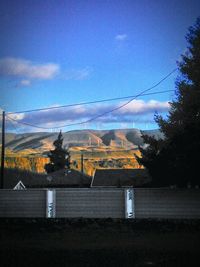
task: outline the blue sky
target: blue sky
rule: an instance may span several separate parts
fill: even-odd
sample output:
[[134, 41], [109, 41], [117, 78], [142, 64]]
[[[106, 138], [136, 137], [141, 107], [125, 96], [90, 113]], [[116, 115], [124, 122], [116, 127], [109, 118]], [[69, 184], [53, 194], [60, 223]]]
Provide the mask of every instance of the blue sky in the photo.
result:
[[[32, 1], [28, 0], [8, 1], [1, 0], [0, 5], [0, 31], [1, 35], [0, 50], [0, 89], [1, 93], [0, 108], [9, 112], [56, 106], [124, 96], [135, 95], [155, 84], [175, 68], [176, 62], [186, 50], [187, 45], [185, 37], [189, 26], [193, 25], [200, 12], [200, 1], [156, 0], [142, 0], [138, 1], [130, 0], [75, 0], [71, 1], [57, 0]], [[173, 91], [164, 94], [145, 96], [138, 98], [122, 109], [100, 118], [90, 123], [63, 128], [63, 130], [90, 128], [97, 129], [125, 128], [130, 127], [145, 129], [151, 129], [157, 127], [153, 119], [154, 113], [166, 114], [169, 108], [168, 102], [174, 97]], [[93, 117], [124, 104], [125, 99], [93, 105], [83, 105], [72, 108], [58, 109], [29, 113], [11, 115], [15, 120], [49, 128], [86, 121]], [[174, 83], [178, 73], [174, 73], [169, 78], [151, 92], [176, 89]], [[7, 130], [34, 131], [39, 129], [7, 122]]]

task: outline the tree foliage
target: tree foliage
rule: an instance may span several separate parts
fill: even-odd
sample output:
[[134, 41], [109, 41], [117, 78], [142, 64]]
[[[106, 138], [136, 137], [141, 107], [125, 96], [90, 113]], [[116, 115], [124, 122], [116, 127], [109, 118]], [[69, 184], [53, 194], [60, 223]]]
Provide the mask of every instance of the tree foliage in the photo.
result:
[[70, 169], [70, 155], [68, 151], [63, 148], [62, 149], [63, 140], [62, 133], [60, 130], [60, 132], [57, 139], [55, 140], [53, 144], [55, 148], [53, 151], [52, 149], [48, 155], [48, 156], [50, 159], [50, 163], [46, 164], [44, 168], [45, 168], [46, 172], [49, 173], [62, 169]]
[[200, 16], [194, 26], [190, 27], [186, 39], [188, 43], [188, 49], [186, 54], [182, 55], [182, 59], [179, 63], [178, 61], [179, 75], [176, 82], [176, 98], [170, 104], [170, 110], [166, 119], [159, 115], [155, 115], [155, 119], [161, 131], [164, 135], [164, 139], [158, 139], [143, 135], [144, 142], [148, 145], [146, 149], [141, 148], [142, 158], [138, 159], [140, 163], [144, 165], [149, 171], [153, 179], [153, 183], [157, 186], [164, 185], [175, 184], [179, 186], [185, 186], [189, 183], [192, 185], [200, 184], [199, 172], [200, 134]]

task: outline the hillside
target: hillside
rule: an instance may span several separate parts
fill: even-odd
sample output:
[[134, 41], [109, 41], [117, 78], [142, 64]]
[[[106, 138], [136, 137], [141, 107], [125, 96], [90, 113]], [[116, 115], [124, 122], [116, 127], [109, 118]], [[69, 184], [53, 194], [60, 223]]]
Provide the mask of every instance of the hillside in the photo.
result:
[[[95, 147], [102, 146], [123, 147], [127, 149], [134, 149], [138, 147], [138, 145], [143, 145], [143, 140], [141, 137], [142, 132], [137, 129], [117, 129], [115, 130], [106, 130], [102, 131], [94, 130], [76, 130], [63, 133], [63, 139], [64, 137], [63, 145], [65, 148], [72, 147], [84, 147], [93, 146]], [[53, 142], [57, 137], [58, 133], [41, 132], [37, 133], [33, 133], [15, 134], [6, 133], [6, 148], [15, 153], [22, 153], [23, 151], [30, 152], [29, 154], [42, 154], [48, 151], [53, 148]], [[143, 131], [143, 133], [160, 137], [161, 135], [157, 129], [153, 131]]]
[[[84, 159], [83, 166], [83, 170], [85, 174], [92, 176], [97, 168], [100, 169], [110, 169], [121, 168], [126, 169], [137, 168], [141, 168], [136, 159], [135, 154], [140, 155], [138, 148], [139, 145], [143, 145], [143, 140], [141, 136], [141, 131], [137, 129], [118, 129], [116, 130], [106, 130], [102, 131], [92, 130], [81, 130], [71, 131], [63, 133], [63, 146], [69, 149], [71, 157], [71, 166], [74, 170], [81, 171], [81, 154], [83, 154]], [[57, 139], [58, 133], [40, 132], [38, 133], [10, 134], [6, 134], [6, 142], [5, 165], [8, 168], [14, 168], [23, 169], [40, 173], [45, 173], [44, 165], [50, 161], [47, 155], [51, 149], [54, 149], [53, 142]], [[149, 131], [144, 134], [154, 135], [159, 138], [161, 136], [159, 131]]]

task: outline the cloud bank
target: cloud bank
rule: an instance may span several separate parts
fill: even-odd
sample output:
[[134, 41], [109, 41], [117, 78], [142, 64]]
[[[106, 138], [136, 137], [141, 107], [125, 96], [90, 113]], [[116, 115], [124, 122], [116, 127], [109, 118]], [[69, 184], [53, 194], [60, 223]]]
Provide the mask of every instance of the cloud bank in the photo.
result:
[[28, 60], [9, 57], [7, 58], [0, 59], [0, 75], [10, 76], [23, 77], [29, 79], [41, 79], [45, 80], [54, 78], [58, 73], [59, 71], [59, 65], [53, 63], [39, 64], [35, 64], [32, 62]]
[[26, 86], [26, 87], [31, 85], [33, 80], [50, 80], [55, 78], [63, 80], [84, 80], [90, 76], [92, 69], [88, 67], [84, 67], [79, 69], [74, 68], [74, 69], [61, 70], [60, 65], [53, 63], [49, 63], [37, 64], [29, 60], [11, 57], [7, 57], [0, 59], [0, 76], [9, 77], [19, 80], [16, 87], [22, 87]]
[[[91, 119], [95, 117], [110, 111], [122, 105], [127, 102], [122, 102], [117, 104], [97, 104], [88, 106], [86, 105], [82, 105], [74, 107], [63, 108], [46, 110], [37, 112], [30, 113], [26, 113], [14, 118], [19, 122], [25, 123], [29, 123], [35, 125], [45, 127], [57, 127], [68, 124], [81, 123]], [[99, 117], [93, 122], [104, 123], [104, 124], [115, 123], [133, 123], [133, 121], [140, 123], [152, 123], [155, 112], [162, 113], [166, 113], [169, 109], [169, 103], [153, 100], [147, 101], [139, 100], [135, 100], [130, 103], [124, 107], [115, 111]]]

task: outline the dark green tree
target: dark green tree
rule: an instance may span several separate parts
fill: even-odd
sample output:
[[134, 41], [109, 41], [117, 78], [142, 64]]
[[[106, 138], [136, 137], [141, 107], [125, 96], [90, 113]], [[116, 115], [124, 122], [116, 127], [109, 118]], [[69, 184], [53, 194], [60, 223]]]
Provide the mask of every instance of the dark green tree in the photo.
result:
[[49, 173], [62, 169], [70, 169], [70, 155], [69, 151], [62, 148], [63, 140], [62, 133], [60, 130], [60, 132], [57, 139], [55, 140], [53, 144], [55, 148], [53, 151], [52, 149], [48, 155], [48, 156], [50, 159], [50, 163], [44, 165], [46, 166], [44, 167], [47, 173]]
[[144, 165], [149, 171], [152, 177], [154, 186], [156, 186], [175, 184], [178, 186], [185, 186], [189, 183], [192, 185], [200, 185], [200, 168], [199, 170], [200, 159], [199, 155], [200, 151], [200, 16], [193, 27], [190, 27], [186, 39], [188, 43], [188, 51], [183, 55], [181, 60], [178, 64], [179, 72], [179, 76], [176, 82], [176, 98], [170, 104], [170, 110], [166, 118], [159, 115], [155, 115], [155, 119], [161, 131], [164, 135], [164, 139], [156, 139], [156, 138], [143, 135], [144, 142], [149, 145], [145, 148], [140, 148], [143, 157], [138, 159], [140, 163]]

